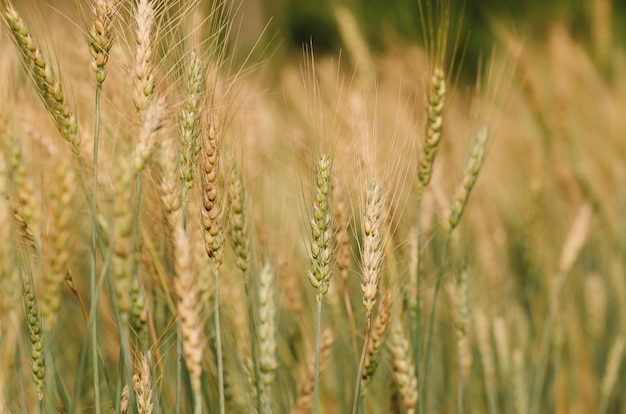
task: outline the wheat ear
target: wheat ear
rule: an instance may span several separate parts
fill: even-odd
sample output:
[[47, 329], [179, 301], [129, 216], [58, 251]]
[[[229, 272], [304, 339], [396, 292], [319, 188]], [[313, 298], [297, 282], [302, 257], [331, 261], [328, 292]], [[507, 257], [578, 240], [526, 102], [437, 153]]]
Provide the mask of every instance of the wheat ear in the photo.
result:
[[31, 281], [29, 276], [23, 276], [23, 289], [25, 308], [25, 317], [30, 335], [31, 361], [33, 377], [37, 391], [37, 397], [39, 401], [43, 401], [44, 386], [46, 367], [44, 355], [43, 332], [42, 320]]
[[313, 400], [313, 413], [317, 414], [318, 406], [319, 373], [321, 330], [321, 320], [322, 300], [328, 289], [332, 272], [333, 240], [333, 215], [330, 209], [332, 161], [327, 155], [321, 155], [316, 164], [313, 207], [311, 221], [312, 239], [310, 243], [310, 256], [311, 268], [308, 272], [308, 277], [311, 284], [316, 290], [316, 346], [315, 350], [316, 358]]
[[80, 148], [81, 138], [76, 118], [63, 91], [62, 85], [41, 51], [27, 24], [21, 18], [11, 1], [7, 0], [2, 11], [5, 23], [9, 26], [21, 55], [25, 67], [32, 79], [46, 109], [52, 117], [59, 132], [72, 145], [72, 150], [76, 155], [80, 155]]
[[404, 329], [401, 323], [397, 320], [392, 323], [390, 349], [393, 356], [393, 376], [404, 406], [408, 414], [415, 414], [418, 401], [418, 385], [415, 370], [411, 356], [409, 343], [404, 334]]
[[194, 183], [194, 175], [200, 151], [200, 143], [197, 141], [201, 131], [201, 124], [202, 106], [205, 88], [204, 78], [206, 73], [202, 60], [192, 51], [188, 58], [188, 67], [184, 81], [185, 87], [185, 95], [182, 107], [179, 112], [179, 132], [181, 139], [181, 156], [180, 177], [182, 184], [182, 197], [184, 205], [187, 195], [187, 191], [193, 187]]
[[148, 108], [152, 99], [155, 83], [153, 74], [152, 59], [152, 45], [153, 41], [152, 36], [155, 24], [155, 16], [156, 12], [152, 0], [139, 0], [136, 7], [134, 17], [136, 24], [136, 43], [135, 60], [133, 72], [134, 102], [138, 111], [142, 112]]
[[[372, 378], [378, 366], [381, 352], [384, 342], [385, 336], [389, 323], [393, 303], [392, 298], [392, 294], [390, 290], [388, 290], [383, 297], [373, 327], [373, 331], [368, 344], [366, 357], [361, 374], [364, 387], [368, 385]], [[365, 393], [365, 387], [363, 391]]]
[[418, 168], [418, 182], [417, 193], [418, 199], [422, 198], [426, 187], [431, 182], [434, 161], [438, 151], [443, 129], [443, 110], [447, 91], [444, 71], [440, 68], [436, 68], [431, 80], [431, 88], [427, 110], [426, 137], [423, 146]]
[[149, 354], [143, 354], [141, 359], [140, 368], [137, 373], [133, 377], [133, 384], [135, 392], [138, 411], [139, 414], [152, 414], [154, 410], [154, 405], [152, 389], [151, 375], [149, 361]]
[[449, 232], [452, 232], [459, 222], [461, 218], [468, 200], [471, 191], [477, 180], [480, 171], [483, 164], [486, 152], [486, 146], [488, 138], [488, 130], [484, 128], [477, 133], [476, 138], [468, 158], [461, 183], [458, 186], [452, 201], [451, 209], [449, 219]]
[[95, 0], [92, 7], [95, 17], [94, 21], [89, 31], [89, 49], [91, 57], [91, 68], [96, 75], [97, 84], [102, 84], [106, 78], [106, 65], [108, 61], [110, 51], [113, 45], [114, 40], [113, 27], [113, 18], [115, 14], [115, 7], [112, 0]]
[[182, 225], [182, 218], [180, 218], [174, 230], [173, 238], [176, 276], [175, 285], [178, 298], [177, 308], [181, 327], [183, 352], [187, 368], [190, 374], [191, 384], [195, 401], [195, 413], [201, 413], [201, 384], [202, 362], [204, 343], [202, 336], [201, 310], [202, 306], [199, 300], [199, 293], [196, 281], [191, 265], [191, 250], [188, 237]]
[[371, 314], [376, 302], [380, 274], [382, 270], [383, 250], [383, 234], [382, 221], [383, 207], [382, 188], [372, 179], [368, 184], [366, 192], [366, 199], [362, 224], [363, 230], [362, 273], [361, 287], [366, 314], [365, 338], [358, 368], [353, 405], [353, 414], [358, 412], [361, 392], [360, 390], [363, 371], [371, 334]]
[[231, 244], [235, 253], [235, 262], [237, 266], [242, 271], [244, 279], [244, 288], [251, 342], [256, 395], [258, 408], [262, 413], [263, 409], [261, 398], [261, 378], [257, 343], [256, 324], [254, 316], [252, 298], [250, 291], [250, 281], [249, 266], [250, 256], [249, 243], [247, 231], [247, 223], [245, 211], [245, 193], [242, 178], [234, 164], [230, 169], [228, 188], [228, 197], [230, 209], [229, 226], [229, 233]]
[[276, 311], [274, 287], [275, 276], [272, 269], [267, 263], [261, 271], [259, 279], [259, 364], [261, 376], [261, 381], [263, 385], [263, 402], [266, 414], [271, 412], [271, 390], [276, 370], [278, 366], [277, 356]]

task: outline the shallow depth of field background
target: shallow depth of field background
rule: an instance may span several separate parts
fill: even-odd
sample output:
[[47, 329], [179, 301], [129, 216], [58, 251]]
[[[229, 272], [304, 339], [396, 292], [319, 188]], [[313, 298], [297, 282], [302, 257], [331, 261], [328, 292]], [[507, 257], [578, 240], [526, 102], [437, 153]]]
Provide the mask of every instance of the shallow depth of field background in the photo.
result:
[[[421, 327], [417, 341], [425, 347], [437, 277], [442, 276], [429, 363], [418, 361], [419, 373], [429, 370], [429, 383], [421, 411], [431, 413], [608, 413], [625, 411], [626, 364], [622, 364], [626, 329], [626, 1], [604, 0], [498, 1], [468, 0], [464, 8], [451, 4], [449, 37], [443, 59], [448, 88], [444, 109], [443, 135], [421, 211]], [[367, 181], [374, 177], [385, 193], [385, 249], [379, 289], [393, 293], [391, 324], [381, 348], [380, 363], [361, 400], [361, 413], [415, 412], [403, 402], [389, 337], [394, 322], [404, 327], [412, 365], [416, 355], [407, 312], [415, 298], [413, 255], [417, 230], [417, 168], [424, 138], [429, 85], [438, 57], [428, 46], [417, 1], [355, 1], [245, 0], [231, 13], [232, 25], [211, 108], [223, 124], [222, 183], [228, 182], [228, 169], [235, 165], [244, 179], [252, 293], [258, 295], [260, 270], [269, 262], [275, 274], [277, 369], [270, 397], [273, 413], [292, 412], [303, 390], [315, 344], [315, 291], [308, 282], [311, 207], [315, 164], [322, 152], [333, 156], [333, 178], [344, 194], [351, 257], [345, 286], [337, 267], [324, 301], [322, 328], [333, 331], [334, 341], [325, 355], [319, 390], [320, 413], [350, 413], [365, 327], [360, 285], [363, 211]], [[61, 184], [55, 171], [64, 165], [77, 171], [71, 190], [71, 218], [63, 251], [78, 291], [89, 307], [90, 218], [76, 160], [46, 113], [24, 70], [6, 24], [0, 38], [0, 131], [7, 172], [6, 208], [28, 191], [39, 221], [33, 228], [42, 249], [31, 258], [41, 264], [50, 253], [51, 212]], [[149, 337], [134, 351], [133, 359], [149, 348], [152, 353], [155, 411], [175, 413], [176, 335], [171, 241], [159, 196], [160, 168], [151, 161], [143, 175], [135, 257], [152, 324]], [[84, 134], [84, 154], [89, 161], [94, 118], [94, 84], [84, 32], [92, 17], [81, 18], [72, 1], [30, 2], [16, 2], [61, 77]], [[105, 233], [112, 228], [116, 161], [131, 150], [141, 123], [135, 118], [129, 73], [134, 45], [132, 27], [118, 34], [103, 87], [99, 195], [99, 211]], [[227, 240], [221, 279], [221, 325], [229, 413], [256, 410], [247, 324], [242, 276], [235, 263], [236, 253]], [[47, 372], [66, 385], [74, 412], [94, 412], [91, 358], [79, 378], [79, 354], [89, 333], [77, 298], [63, 283], [57, 326], [44, 337], [55, 360]], [[0, 325], [0, 349], [12, 339], [17, 350], [9, 356], [0, 351], [1, 412], [36, 412], [36, 396], [30, 373], [29, 337], [20, 302], [6, 293], [7, 274], [0, 274], [0, 310], [19, 318], [20, 335], [6, 335], [7, 321]], [[102, 412], [118, 412], [124, 378], [120, 373], [118, 328], [106, 287], [98, 309]], [[459, 224], [447, 245], [446, 227], [453, 199], [476, 135], [484, 126], [489, 130], [486, 157]], [[155, 49], [156, 92], [168, 97], [173, 125], [181, 102], [179, 74], [171, 61], [186, 54], [183, 41]], [[204, 315], [203, 412], [218, 412], [213, 311], [208, 305]], [[194, 256], [204, 254], [199, 222], [200, 184], [190, 194], [188, 231]], [[2, 272], [23, 271], [21, 234], [14, 230], [3, 246]], [[52, 412], [61, 399], [49, 383], [42, 412]], [[36, 292], [44, 291], [46, 264], [31, 270]], [[192, 412], [190, 384], [183, 371], [183, 412]], [[19, 151], [26, 181], [16, 180], [15, 152]], [[347, 10], [353, 26], [337, 17], [338, 4]], [[347, 288], [353, 317], [346, 310], [343, 291]], [[94, 166], [87, 162], [88, 179]]]

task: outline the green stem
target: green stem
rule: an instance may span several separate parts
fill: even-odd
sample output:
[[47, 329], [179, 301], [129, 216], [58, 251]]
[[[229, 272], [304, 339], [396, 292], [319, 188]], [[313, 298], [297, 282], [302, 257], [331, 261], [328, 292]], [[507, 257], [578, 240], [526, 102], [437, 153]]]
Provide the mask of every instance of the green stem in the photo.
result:
[[[91, 201], [91, 209], [93, 216], [91, 222], [91, 258], [90, 287], [91, 301], [95, 300], [96, 296], [96, 271], [97, 261], [96, 222], [97, 202], [98, 155], [100, 124], [100, 103], [102, 83], [98, 81], [95, 94], [95, 126], [93, 148], [93, 179]], [[97, 330], [97, 318], [94, 318], [91, 331], [91, 338], [93, 365], [94, 397], [95, 410], [96, 414], [100, 414], [101, 410], [99, 372]]]
[[321, 314], [322, 306], [323, 294], [318, 292], [316, 296], [316, 335], [315, 358], [314, 381], [313, 413], [314, 414], [318, 414], [319, 379], [320, 363], [321, 332]]
[[555, 322], [556, 315], [561, 289], [565, 280], [565, 275], [561, 273], [557, 273], [555, 287], [549, 305], [549, 311], [542, 335], [542, 340], [540, 357], [531, 392], [531, 400], [529, 413], [536, 413], [540, 404], [544, 378], [548, 360]]
[[214, 307], [215, 327], [216, 333], [216, 351], [218, 375], [219, 408], [221, 414], [225, 414], [225, 400], [224, 387], [223, 364], [222, 350], [219, 305], [219, 293], [220, 279], [219, 268], [217, 265], [214, 274], [215, 278]]
[[261, 399], [260, 376], [260, 370], [258, 356], [256, 330], [253, 312], [252, 301], [249, 291], [249, 276], [248, 271], [244, 271], [244, 289], [245, 293], [251, 340], [253, 363], [255, 379], [257, 406], [260, 413], [263, 414], [263, 407]]
[[458, 371], [458, 414], [463, 414], [463, 381], [462, 358], [462, 348], [459, 346], [457, 351]]
[[175, 396], [175, 410], [176, 414], [181, 414], [181, 393], [182, 371], [182, 364], [183, 360], [182, 349], [182, 336], [180, 324], [177, 324], [176, 347], [176, 373]]
[[444, 268], [446, 256], [451, 234], [449, 231], [443, 243], [440, 259], [438, 277], [435, 286], [429, 325], [424, 366], [422, 378], [423, 378], [418, 395], [420, 396], [419, 401], [419, 413], [424, 414], [425, 410], [426, 395], [428, 383], [428, 379], [430, 368], [430, 355], [435, 319], [437, 297], [438, 293], [444, 273]]
[[371, 312], [366, 312], [366, 327], [365, 338], [357, 373], [357, 378], [356, 382], [354, 400], [352, 414], [357, 414], [359, 409], [359, 405], [361, 394], [360, 390], [361, 386], [363, 368], [366, 356], [369, 343], [369, 339], [371, 334]]
[[419, 368], [421, 360], [421, 351], [422, 353], [420, 336], [421, 328], [421, 300], [420, 296], [421, 280], [421, 243], [422, 221], [422, 199], [419, 197], [418, 202], [417, 232], [416, 239], [416, 260], [415, 283], [415, 304], [410, 307], [409, 317], [411, 318], [411, 332], [415, 356], [415, 373], [418, 385], [420, 381], [420, 372]]

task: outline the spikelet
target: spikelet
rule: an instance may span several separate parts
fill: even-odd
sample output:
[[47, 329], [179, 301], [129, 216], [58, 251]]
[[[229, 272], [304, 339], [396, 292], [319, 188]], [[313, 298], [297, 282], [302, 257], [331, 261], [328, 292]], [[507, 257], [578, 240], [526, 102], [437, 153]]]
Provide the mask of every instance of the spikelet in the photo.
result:
[[443, 111], [446, 93], [447, 93], [446, 84], [444, 73], [441, 68], [435, 68], [431, 81], [431, 88], [427, 111], [427, 115], [426, 138], [424, 142], [418, 168], [418, 181], [417, 194], [420, 199], [423, 196], [424, 192], [432, 177], [433, 165], [438, 150], [443, 128]]
[[480, 171], [483, 164], [486, 151], [486, 146], [488, 138], [488, 130], [484, 128], [478, 132], [466, 164], [462, 181], [458, 186], [456, 190], [455, 195], [452, 201], [449, 222], [449, 233], [458, 225], [461, 218], [471, 191], [478, 177]]
[[35, 294], [30, 278], [27, 276], [23, 276], [23, 289], [25, 308], [25, 317], [30, 335], [31, 362], [33, 378], [37, 391], [37, 396], [40, 402], [43, 398], [46, 367], [45, 362], [43, 344], [43, 331], [41, 314], [37, 305]]
[[81, 138], [76, 118], [63, 91], [60, 81], [41, 52], [39, 47], [29, 28], [20, 16], [11, 1], [7, 0], [2, 8], [2, 17], [11, 30], [25, 66], [44, 105], [54, 121], [57, 128], [61, 134], [72, 146], [72, 150], [76, 155], [80, 154]]
[[112, 21], [115, 14], [115, 8], [113, 0], [95, 0], [92, 7], [95, 17], [94, 21], [89, 31], [89, 49], [91, 57], [91, 68], [95, 73], [98, 84], [102, 84], [106, 78], [106, 65], [108, 61], [110, 51], [114, 43], [113, 25]]
[[152, 35], [155, 23], [155, 9], [151, 0], [139, 0], [136, 7], [134, 16], [137, 27], [136, 30], [136, 43], [135, 62], [133, 72], [134, 104], [138, 111], [142, 112], [148, 108], [152, 99], [155, 83], [153, 74], [152, 57], [153, 40]]
[[185, 94], [182, 107], [179, 112], [179, 132], [181, 139], [181, 156], [180, 177], [182, 184], [182, 198], [186, 200], [186, 192], [194, 186], [194, 174], [198, 160], [200, 149], [198, 139], [201, 129], [201, 122], [203, 94], [205, 87], [204, 83], [205, 71], [202, 60], [192, 51], [188, 56], [187, 71], [185, 81]]
[[222, 219], [219, 204], [217, 201], [219, 178], [220, 130], [218, 129], [217, 120], [214, 118], [209, 125], [208, 133], [203, 141], [202, 154], [202, 165], [201, 169], [202, 179], [202, 202], [201, 217], [205, 242], [206, 253], [215, 263], [218, 267], [223, 261], [223, 252], [224, 236], [221, 221]]
[[258, 315], [259, 325], [258, 333], [259, 337], [259, 364], [263, 386], [264, 398], [271, 398], [271, 388], [274, 380], [275, 372], [278, 366], [277, 356], [276, 311], [274, 296], [274, 282], [275, 278], [274, 273], [269, 264], [266, 264], [262, 270], [259, 279], [259, 311]]
[[247, 232], [247, 226], [245, 214], [245, 198], [244, 188], [241, 177], [236, 167], [233, 165], [230, 169], [228, 189], [228, 197], [230, 209], [229, 232], [230, 239], [235, 255], [235, 262], [238, 268], [245, 273], [248, 269], [250, 258], [249, 244]]
[[327, 155], [321, 155], [316, 165], [316, 169], [314, 187], [314, 198], [312, 216], [310, 221], [312, 233], [312, 240], [310, 243], [310, 254], [311, 270], [308, 271], [308, 277], [312, 286], [317, 289], [318, 294], [326, 294], [332, 274], [333, 238], [333, 215], [330, 209], [331, 183], [332, 161]]
[[363, 223], [363, 235], [362, 274], [361, 287], [363, 295], [363, 302], [367, 313], [371, 313], [376, 301], [379, 279], [382, 268], [383, 250], [383, 230], [382, 225], [383, 207], [382, 188], [374, 181], [369, 181], [367, 188], [366, 201], [364, 210]]
[[159, 185], [161, 200], [164, 210], [169, 227], [172, 233], [176, 222], [173, 218], [175, 212], [179, 210], [181, 206], [180, 184], [177, 174], [178, 165], [177, 150], [173, 137], [165, 136], [159, 143], [158, 161], [161, 169], [161, 179]]
[[[371, 380], [378, 366], [381, 352], [383, 345], [390, 317], [392, 305], [392, 295], [391, 291], [387, 291], [383, 297], [382, 301], [379, 307], [378, 313], [374, 322], [373, 329], [368, 345], [365, 360], [361, 374], [364, 386], [366, 386]], [[365, 392], [365, 387], [362, 391]]]
[[407, 413], [412, 414], [416, 412], [418, 400], [418, 386], [417, 379], [415, 375], [415, 367], [412, 360], [409, 342], [404, 335], [404, 329], [400, 320], [396, 320], [392, 322], [391, 333], [390, 349], [393, 356], [393, 373], [394, 381], [398, 390]]
[[[301, 384], [298, 389], [299, 391], [294, 405], [291, 411], [292, 414], [303, 414], [309, 412], [313, 401], [315, 369], [315, 360], [314, 353], [311, 353], [311, 357], [307, 364], [306, 373]], [[331, 330], [327, 327], [322, 334], [320, 346], [320, 371], [323, 370], [329, 357], [334, 338]]]
[[153, 400], [151, 378], [149, 362], [149, 357], [144, 354], [141, 359], [140, 369], [133, 377], [133, 384], [135, 392], [138, 411], [139, 414], [152, 414], [154, 409], [154, 404]]

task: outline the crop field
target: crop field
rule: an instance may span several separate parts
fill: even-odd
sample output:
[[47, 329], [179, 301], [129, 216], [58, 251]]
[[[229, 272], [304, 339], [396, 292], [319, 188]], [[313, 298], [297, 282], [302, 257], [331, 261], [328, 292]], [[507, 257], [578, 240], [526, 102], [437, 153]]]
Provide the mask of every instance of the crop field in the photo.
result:
[[0, 0], [0, 413], [412, 413], [625, 413], [626, 407], [626, 133], [626, 10], [618, 0], [554, 0], [524, 8], [505, 1], [500, 9], [489, 1], [402, 0], [383, 8], [380, 2], [328, 0], [311, 5], [288, 0], [122, 0], [48, 1]]

